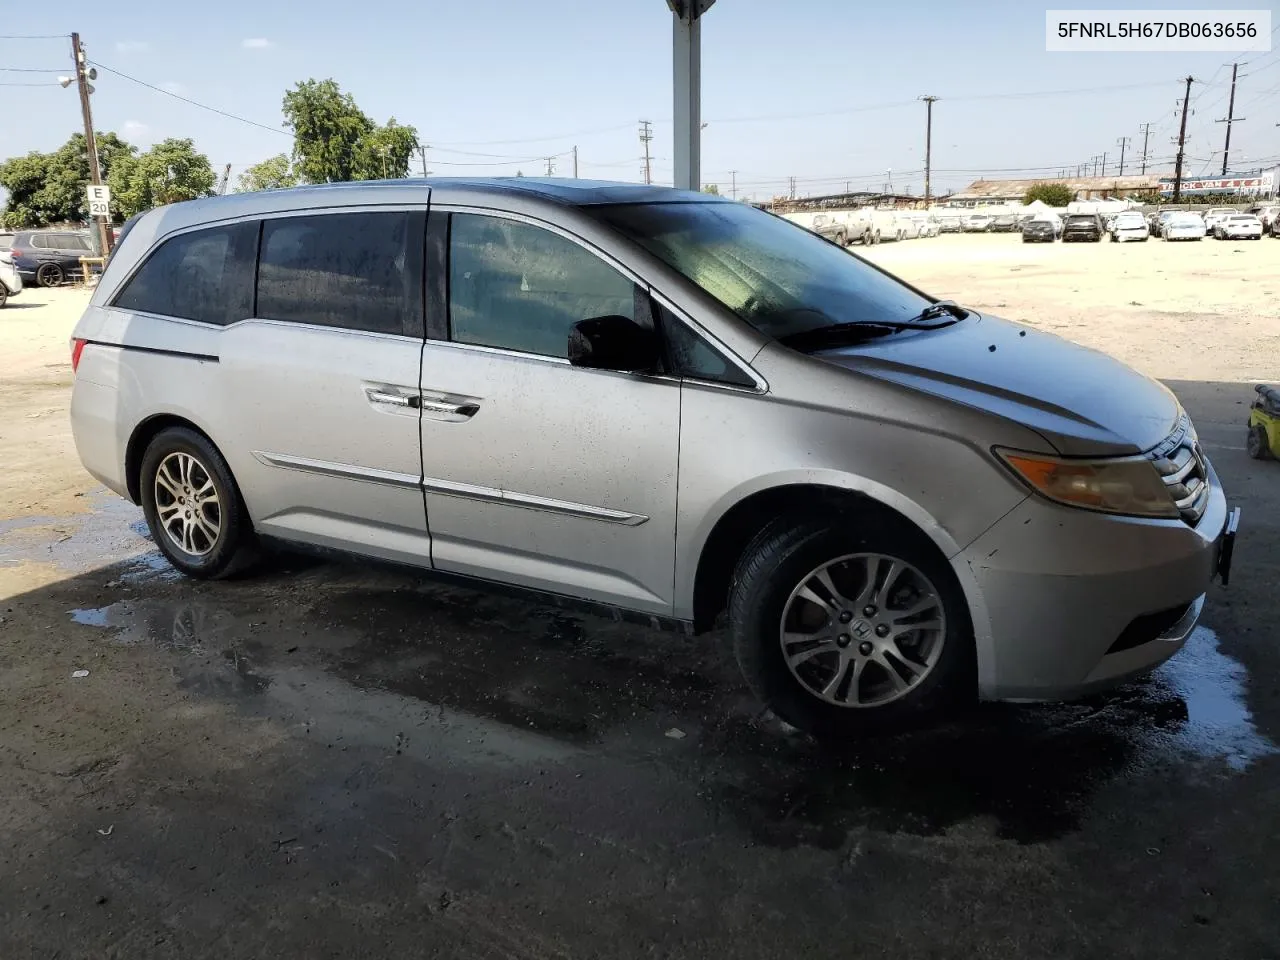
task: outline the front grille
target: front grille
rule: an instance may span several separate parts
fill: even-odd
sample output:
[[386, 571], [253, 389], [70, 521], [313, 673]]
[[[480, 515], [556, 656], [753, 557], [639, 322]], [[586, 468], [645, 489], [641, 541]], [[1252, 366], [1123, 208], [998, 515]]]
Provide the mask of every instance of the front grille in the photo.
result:
[[1193, 526], [1199, 522], [1209, 501], [1208, 465], [1188, 417], [1183, 415], [1173, 433], [1150, 453], [1153, 463], [1161, 475], [1184, 521]]

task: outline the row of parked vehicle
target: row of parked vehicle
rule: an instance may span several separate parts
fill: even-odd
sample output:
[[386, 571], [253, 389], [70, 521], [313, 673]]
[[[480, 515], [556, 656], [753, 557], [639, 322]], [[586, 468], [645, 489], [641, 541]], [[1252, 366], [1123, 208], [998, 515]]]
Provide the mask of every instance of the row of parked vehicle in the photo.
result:
[[937, 236], [943, 231], [942, 220], [935, 212], [879, 209], [867, 207], [862, 209], [824, 212], [803, 211], [785, 214], [784, 218], [800, 225], [842, 246], [858, 243], [869, 245], [885, 242]]
[[69, 280], [79, 279], [82, 273], [81, 258], [95, 255], [89, 232], [72, 230], [38, 230], [34, 231], [0, 232], [0, 307], [4, 306], [9, 297], [20, 292], [24, 283], [47, 287], [57, 286]]

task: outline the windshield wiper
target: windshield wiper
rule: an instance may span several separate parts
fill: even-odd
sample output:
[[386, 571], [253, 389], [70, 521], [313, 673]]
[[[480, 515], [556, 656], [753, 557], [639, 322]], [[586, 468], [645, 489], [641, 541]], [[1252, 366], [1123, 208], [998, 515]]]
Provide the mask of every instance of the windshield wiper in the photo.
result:
[[[784, 335], [778, 338], [779, 342], [800, 350], [817, 349], [829, 346], [846, 345], [873, 339], [908, 330], [932, 330], [947, 327], [968, 316], [971, 312], [951, 301], [936, 301], [925, 308], [920, 314], [908, 321], [859, 321], [832, 324]], [[949, 319], [932, 323], [926, 322], [943, 316]]]
[[[970, 311], [951, 300], [939, 300], [929, 305], [916, 316], [912, 322], [913, 327], [919, 329], [918, 323], [946, 315], [950, 315], [953, 319], [947, 323], [936, 325], [937, 326], [946, 326], [958, 320], [964, 319], [970, 315]], [[924, 327], [924, 329], [933, 329], [935, 326]]]

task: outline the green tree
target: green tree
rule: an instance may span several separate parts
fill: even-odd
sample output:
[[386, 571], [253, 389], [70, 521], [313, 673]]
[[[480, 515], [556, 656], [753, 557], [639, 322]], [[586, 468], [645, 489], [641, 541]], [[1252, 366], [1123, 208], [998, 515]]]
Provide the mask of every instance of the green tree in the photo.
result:
[[1026, 192], [1023, 199], [1028, 204], [1036, 200], [1053, 207], [1065, 207], [1076, 198], [1074, 192], [1067, 185], [1056, 183], [1037, 183], [1030, 187]]
[[713, 183], [707, 185], [702, 188], [702, 192], [718, 196], [720, 195], [718, 185]]
[[408, 176], [410, 161], [419, 144], [415, 127], [399, 125], [392, 117], [386, 125], [373, 127], [356, 143], [356, 156], [352, 179], [359, 180], [383, 179], [387, 178], [398, 179]]
[[408, 173], [410, 159], [419, 144], [415, 127], [398, 124], [393, 118], [379, 127], [332, 78], [320, 81], [311, 79], [297, 84], [283, 98], [284, 125], [295, 134], [294, 169], [302, 182], [317, 183], [405, 177]]
[[[55, 223], [86, 221], [88, 216], [84, 189], [90, 180], [87, 150], [83, 133], [76, 133], [62, 146], [48, 155], [36, 152], [12, 158], [0, 165], [0, 184], [10, 193], [2, 219], [10, 227], [35, 227]], [[112, 132], [95, 134], [104, 181], [118, 164], [130, 162], [136, 150]]]
[[197, 152], [192, 140], [169, 138], [137, 156], [131, 156], [116, 163], [107, 178], [112, 194], [112, 201], [120, 216], [127, 218], [152, 207], [213, 195], [215, 175], [207, 157]]
[[297, 184], [298, 178], [290, 163], [288, 155], [280, 154], [249, 167], [240, 177], [238, 183], [238, 192], [247, 192], [291, 187]]

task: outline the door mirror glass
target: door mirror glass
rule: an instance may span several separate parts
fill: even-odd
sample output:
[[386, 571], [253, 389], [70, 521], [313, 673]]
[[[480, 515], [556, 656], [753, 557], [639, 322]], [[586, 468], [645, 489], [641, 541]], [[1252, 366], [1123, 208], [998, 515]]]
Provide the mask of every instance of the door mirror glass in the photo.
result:
[[658, 337], [653, 330], [644, 328], [628, 317], [617, 315], [607, 315], [580, 321], [573, 325], [568, 338], [567, 357], [572, 365], [587, 368], [632, 372], [652, 370], [658, 365], [660, 354]]

